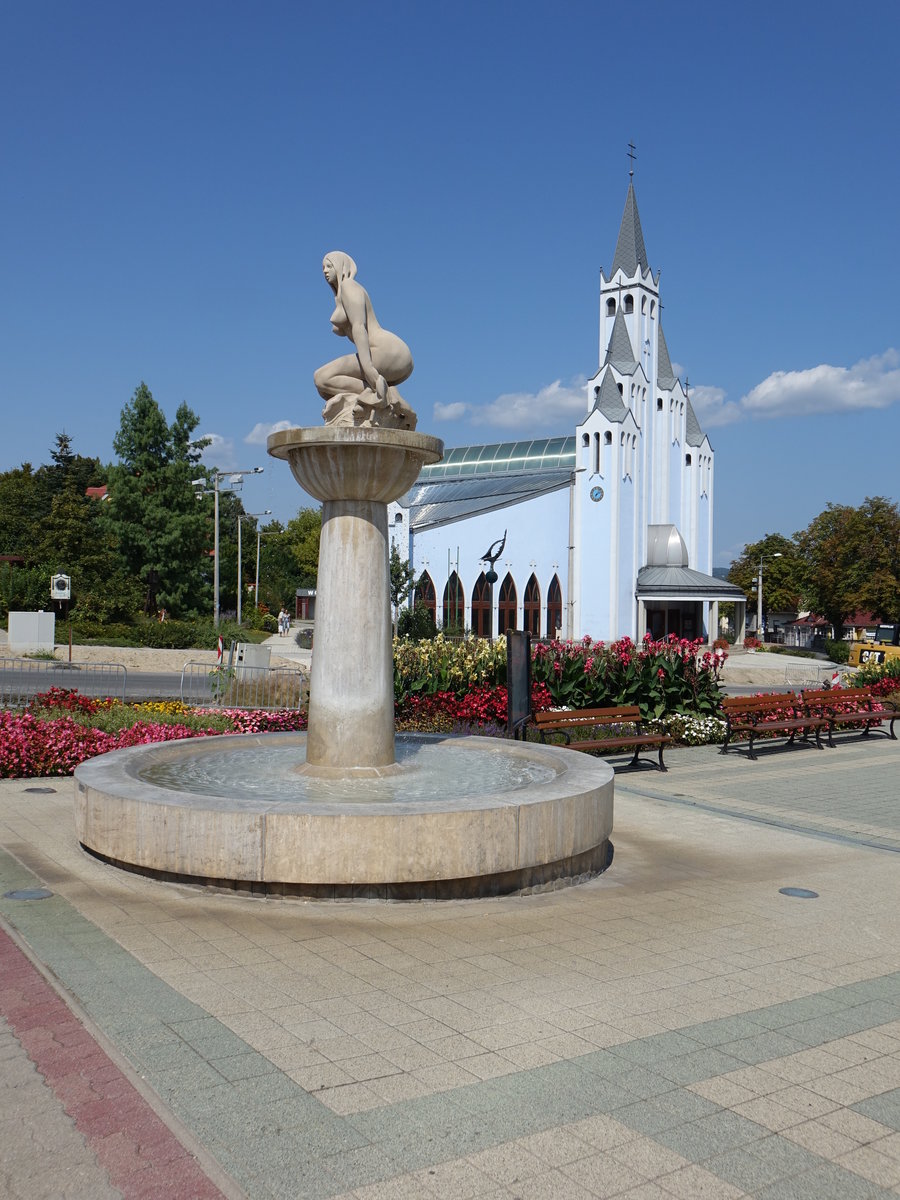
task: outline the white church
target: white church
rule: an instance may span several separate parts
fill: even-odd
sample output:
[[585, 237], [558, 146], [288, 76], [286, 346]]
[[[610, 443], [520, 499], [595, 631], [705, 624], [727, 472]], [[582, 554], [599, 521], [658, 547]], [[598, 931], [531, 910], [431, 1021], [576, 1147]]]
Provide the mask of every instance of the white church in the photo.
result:
[[587, 386], [585, 416], [572, 435], [448, 449], [440, 463], [423, 469], [415, 485], [387, 511], [392, 541], [413, 567], [418, 581], [415, 600], [431, 609], [439, 626], [499, 637], [509, 628], [529, 630], [535, 637], [605, 640], [675, 635], [712, 641], [719, 634], [718, 603], [735, 602], [737, 634], [743, 636], [745, 593], [712, 575], [714, 452], [692, 408], [686, 388], [674, 374], [660, 319], [660, 274], [652, 275], [631, 181], [609, 275], [600, 272], [599, 368]]

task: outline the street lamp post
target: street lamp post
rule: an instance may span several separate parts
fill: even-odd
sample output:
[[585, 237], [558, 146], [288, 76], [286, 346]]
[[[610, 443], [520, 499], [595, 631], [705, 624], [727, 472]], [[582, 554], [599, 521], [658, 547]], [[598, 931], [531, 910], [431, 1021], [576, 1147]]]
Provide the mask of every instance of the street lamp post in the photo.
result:
[[[245, 519], [256, 519], [266, 515], [270, 515], [272, 510], [265, 510], [260, 513], [248, 513], [238, 514], [238, 546], [237, 569], [237, 623], [241, 625], [242, 615], [242, 551], [241, 522]], [[259, 541], [257, 538], [257, 587], [258, 585], [258, 565]]]
[[[219, 537], [219, 492], [221, 480], [227, 479], [236, 486], [242, 484], [244, 475], [254, 475], [262, 473], [264, 469], [259, 467], [242, 471], [214, 471], [212, 492], [214, 497], [214, 565], [213, 578], [214, 600], [214, 625], [218, 628], [220, 617]], [[207, 484], [208, 480], [204, 478], [191, 481], [195, 487]], [[239, 587], [238, 602], [238, 613], [240, 613], [240, 589]], [[240, 521], [238, 521], [238, 531], [240, 539]], [[208, 494], [205, 490], [197, 495]]]
[[763, 563], [765, 559], [772, 559], [784, 556], [781, 552], [776, 552], [770, 555], [761, 555], [759, 562], [757, 580], [757, 634], [762, 642], [764, 641], [763, 616]]

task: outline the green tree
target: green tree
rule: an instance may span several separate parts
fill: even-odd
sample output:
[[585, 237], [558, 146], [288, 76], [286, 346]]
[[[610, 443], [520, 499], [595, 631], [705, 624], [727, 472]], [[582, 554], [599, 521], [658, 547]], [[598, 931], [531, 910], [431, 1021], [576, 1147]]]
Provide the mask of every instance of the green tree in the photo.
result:
[[763, 599], [765, 612], [794, 612], [804, 607], [803, 594], [804, 564], [795, 541], [777, 533], [770, 533], [757, 542], [746, 545], [740, 557], [731, 564], [728, 580], [745, 590], [750, 608], [755, 610], [758, 575], [761, 560], [763, 569]]
[[296, 577], [294, 587], [315, 588], [317, 580], [319, 549], [322, 525], [322, 513], [320, 508], [303, 508], [288, 523], [286, 531], [296, 569]]
[[811, 607], [824, 616], [834, 627], [838, 636], [845, 618], [858, 611], [871, 613], [878, 621], [893, 622], [900, 620], [900, 512], [895, 504], [883, 497], [867, 498], [860, 507], [830, 504], [796, 538], [804, 565], [804, 585]]
[[191, 616], [209, 608], [208, 592], [204, 586], [209, 535], [208, 517], [196, 500], [191, 478], [205, 474], [198, 464], [205, 441], [191, 440], [200, 418], [185, 404], [181, 404], [171, 425], [143, 381], [122, 411], [119, 429], [112, 443], [120, 461], [110, 469], [110, 501], [104, 508], [105, 522], [113, 534], [130, 574], [148, 591], [155, 591], [157, 604], [169, 610], [173, 616]]
[[396, 546], [392, 541], [390, 551], [389, 567], [390, 573], [390, 595], [393, 619], [393, 632], [397, 634], [401, 608], [409, 596], [415, 584], [415, 572], [409, 561], [401, 558]]

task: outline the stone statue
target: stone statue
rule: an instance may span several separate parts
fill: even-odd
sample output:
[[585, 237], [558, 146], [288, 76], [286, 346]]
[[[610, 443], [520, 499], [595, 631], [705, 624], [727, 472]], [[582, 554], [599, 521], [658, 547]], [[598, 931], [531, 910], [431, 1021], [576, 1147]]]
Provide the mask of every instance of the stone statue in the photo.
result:
[[323, 273], [337, 300], [330, 322], [335, 334], [349, 338], [355, 348], [355, 353], [342, 356], [317, 369], [314, 374], [315, 387], [325, 402], [323, 413], [326, 425], [368, 427], [376, 426], [414, 430], [417, 422], [416, 414], [396, 390], [396, 385], [407, 379], [413, 370], [413, 360], [409, 348], [399, 337], [381, 327], [375, 315], [369, 295], [356, 279], [357, 267], [353, 259], [345, 253], [335, 250], [323, 259]]

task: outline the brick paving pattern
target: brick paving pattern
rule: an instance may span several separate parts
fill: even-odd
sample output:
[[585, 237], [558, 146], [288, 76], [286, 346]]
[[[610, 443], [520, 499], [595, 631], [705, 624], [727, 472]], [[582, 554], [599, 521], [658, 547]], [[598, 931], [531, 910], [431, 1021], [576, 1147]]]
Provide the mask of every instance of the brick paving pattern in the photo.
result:
[[[193, 1185], [256, 1198], [383, 1200], [480, 1197], [492, 1200], [560, 1198], [838, 1200], [900, 1195], [900, 822], [897, 742], [847, 739], [837, 749], [761, 752], [758, 763], [710, 748], [674, 751], [666, 776], [650, 770], [617, 775], [614, 864], [604, 876], [583, 886], [526, 898], [413, 905], [252, 900], [148, 881], [93, 861], [73, 843], [71, 780], [54, 780], [55, 795], [27, 795], [23, 782], [0, 783], [0, 891], [41, 884], [55, 895], [35, 903], [0, 899], [0, 916], [128, 1067], [157, 1098], [169, 1149], [197, 1167], [183, 1141], [202, 1147], [213, 1167]], [[43, 1168], [95, 1171], [107, 1196], [124, 1195], [141, 1155], [140, 1110], [107, 1094], [95, 1109], [82, 1097], [82, 1127], [34, 1076], [30, 1082], [74, 1140], [34, 1152]], [[70, 1080], [78, 1067], [65, 1040], [50, 1036], [50, 1056]], [[97, 1146], [115, 1136], [133, 1148], [103, 1160]], [[29, 1074], [14, 1046], [2, 1073]], [[29, 1010], [35, 1031], [54, 1022], [40, 1004]], [[814, 890], [818, 899], [795, 899], [779, 892], [788, 885]], [[186, 1188], [147, 1195], [211, 1195]]]

